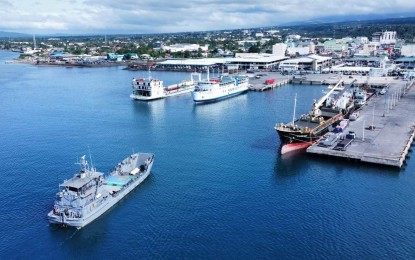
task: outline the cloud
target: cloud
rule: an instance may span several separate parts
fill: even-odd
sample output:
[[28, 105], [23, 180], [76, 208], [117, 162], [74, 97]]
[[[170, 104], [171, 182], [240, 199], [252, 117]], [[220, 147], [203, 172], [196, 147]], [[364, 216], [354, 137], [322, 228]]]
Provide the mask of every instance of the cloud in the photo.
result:
[[160, 0], [116, 0], [63, 0], [59, 1], [49, 0], [38, 1], [32, 0], [9, 1], [0, 0], [0, 16], [3, 20], [0, 24], [0, 30], [15, 31], [33, 33], [146, 33], [213, 30], [256, 27], [277, 25], [288, 22], [312, 19], [324, 16], [337, 16], [391, 13], [410, 12], [415, 10], [415, 1], [399, 0], [395, 1], [353, 0], [344, 1], [336, 0], [329, 1], [325, 0], [277, 0], [273, 1], [265, 0], [227, 0], [188, 0], [184, 1]]

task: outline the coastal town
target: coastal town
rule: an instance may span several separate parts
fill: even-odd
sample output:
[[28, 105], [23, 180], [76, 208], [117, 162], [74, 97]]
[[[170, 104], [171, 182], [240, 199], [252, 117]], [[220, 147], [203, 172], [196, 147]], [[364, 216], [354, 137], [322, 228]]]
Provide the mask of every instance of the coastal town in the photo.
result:
[[0, 48], [22, 53], [16, 62], [24, 62], [39, 65], [90, 66], [125, 66], [132, 70], [148, 70], [197, 71], [205, 71], [208, 67], [212, 70], [219, 68], [223, 71], [232, 72], [245, 70], [278, 71], [288, 73], [324, 73], [367, 74], [371, 71], [380, 75], [400, 75], [404, 72], [411, 76], [415, 65], [415, 45], [408, 40], [400, 39], [398, 32], [385, 30], [375, 32], [368, 36], [363, 36], [335, 38], [317, 37], [312, 38], [305, 35], [289, 34], [293, 30], [273, 28], [265, 29], [250, 29], [227, 31], [188, 33], [163, 35], [119, 36], [61, 37], [41, 37], [5, 39], [0, 39]]

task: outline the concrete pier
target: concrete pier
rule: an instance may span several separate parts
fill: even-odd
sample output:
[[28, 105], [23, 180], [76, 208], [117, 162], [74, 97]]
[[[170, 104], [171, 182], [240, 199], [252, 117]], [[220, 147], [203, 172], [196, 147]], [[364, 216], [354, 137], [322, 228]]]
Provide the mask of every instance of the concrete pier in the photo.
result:
[[[360, 115], [356, 121], [351, 121], [345, 130], [345, 134], [352, 130], [356, 135], [354, 141], [344, 150], [334, 150], [335, 144], [330, 147], [321, 147], [315, 144], [306, 149], [308, 153], [352, 159], [358, 160], [364, 162], [386, 165], [398, 167], [402, 167], [412, 144], [415, 134], [415, 88], [411, 86], [415, 83], [383, 77], [379, 80], [379, 85], [387, 81], [389, 86], [386, 94], [374, 96], [361, 108]], [[377, 81], [372, 84], [376, 85]]]
[[[260, 83], [251, 83], [249, 89], [253, 91], [263, 91], [270, 90], [270, 89], [278, 87], [283, 85], [288, 84], [288, 80], [286, 79], [276, 79], [274, 83], [270, 84]], [[250, 82], [252, 82], [251, 80]]]
[[[281, 75], [279, 72], [263, 72], [261, 73], [251, 74], [251, 78], [250, 76], [249, 81], [250, 86], [249, 89], [253, 91], [264, 91], [272, 89], [289, 83], [289, 78], [290, 77]], [[275, 82], [269, 84], [269, 82], [267, 85], [267, 80], [272, 80]]]

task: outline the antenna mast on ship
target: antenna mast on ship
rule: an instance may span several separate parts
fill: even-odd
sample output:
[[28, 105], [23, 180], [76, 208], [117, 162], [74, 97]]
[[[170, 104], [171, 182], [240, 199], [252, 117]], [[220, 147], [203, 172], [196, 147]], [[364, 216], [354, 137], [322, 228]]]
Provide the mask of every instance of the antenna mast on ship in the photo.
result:
[[91, 171], [95, 171], [93, 165], [92, 157], [91, 154], [90, 149], [88, 144], [88, 149], [91, 165]]
[[148, 71], [148, 76], [150, 80], [151, 78], [151, 70], [149, 66]]

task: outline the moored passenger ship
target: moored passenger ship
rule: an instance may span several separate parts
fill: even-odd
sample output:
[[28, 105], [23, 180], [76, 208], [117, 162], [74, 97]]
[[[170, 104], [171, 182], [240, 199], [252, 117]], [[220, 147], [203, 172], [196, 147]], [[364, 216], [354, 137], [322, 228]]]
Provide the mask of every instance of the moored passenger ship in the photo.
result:
[[100, 216], [146, 179], [150, 173], [154, 160], [154, 154], [148, 153], [136, 153], [131, 155], [119, 163], [111, 173], [107, 176], [100, 172], [98, 173], [94, 167], [89, 165], [84, 156], [80, 159], [81, 170], [70, 179], [65, 181], [59, 185], [60, 190], [56, 195], [53, 209], [48, 214], [48, 219], [51, 224], [58, 224], [64, 226], [69, 226], [78, 228], [82, 228]]
[[132, 85], [133, 91], [130, 97], [135, 100], [148, 101], [159, 99], [189, 93], [195, 89], [196, 83], [193, 77], [198, 76], [200, 81], [200, 73], [192, 73], [190, 79], [184, 80], [182, 82], [165, 87], [162, 80], [157, 79], [149, 77], [147, 78], [133, 78]]
[[207, 102], [212, 102], [216, 101], [241, 94], [247, 91], [249, 86], [249, 80], [247, 76], [221, 76], [218, 78], [209, 78], [209, 75], [208, 78], [204, 80], [199, 81], [193, 93], [193, 98], [194, 102], [198, 103]]

